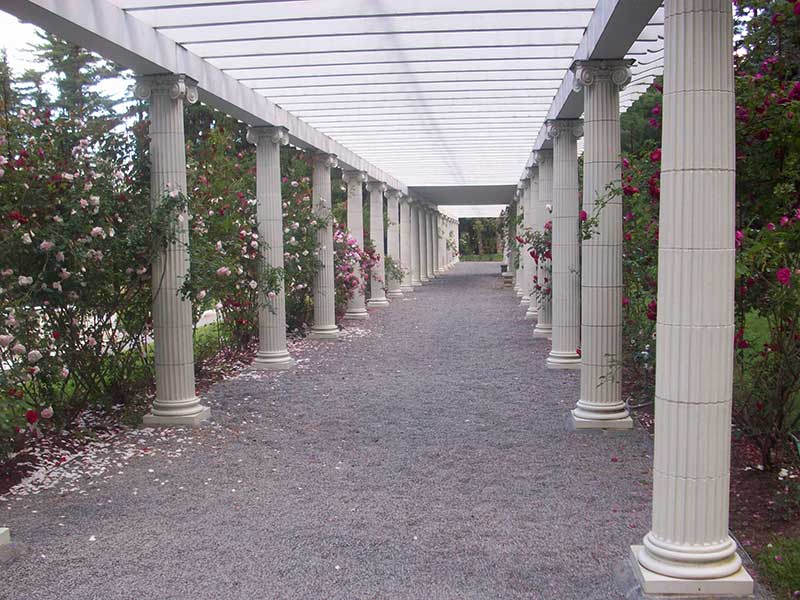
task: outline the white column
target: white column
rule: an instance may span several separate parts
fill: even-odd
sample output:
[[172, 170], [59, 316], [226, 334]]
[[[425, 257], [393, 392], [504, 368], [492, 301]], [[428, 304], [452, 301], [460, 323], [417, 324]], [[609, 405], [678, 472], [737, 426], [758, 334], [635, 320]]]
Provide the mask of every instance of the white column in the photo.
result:
[[401, 283], [401, 291], [405, 293], [413, 292], [412, 280], [413, 266], [413, 252], [412, 248], [413, 234], [412, 207], [410, 203], [410, 198], [404, 196], [400, 201], [400, 266], [403, 272], [403, 277]]
[[622, 201], [619, 195], [608, 196], [609, 185], [620, 186], [621, 152], [619, 111], [619, 91], [631, 80], [630, 61], [622, 60], [575, 61], [575, 88], [584, 90], [584, 152], [583, 211], [594, 216], [597, 198], [607, 198], [607, 202], [598, 215], [598, 228], [589, 240], [583, 240], [581, 254], [581, 378], [580, 396], [572, 415], [575, 428], [632, 428], [632, 421], [621, 395], [621, 377], [615, 371], [621, 358], [622, 344], [621, 304], [623, 292], [622, 265]]
[[410, 206], [411, 214], [411, 233], [410, 237], [411, 243], [411, 285], [415, 287], [422, 285], [421, 273], [420, 269], [421, 255], [419, 228], [419, 205], [414, 201]]
[[435, 259], [434, 226], [434, 212], [431, 208], [426, 211], [426, 231], [428, 243], [427, 246], [427, 272], [428, 278], [432, 280], [435, 279]]
[[[549, 149], [543, 149], [536, 152], [536, 160], [539, 167], [539, 197], [536, 205], [537, 215], [536, 219], [538, 231], [545, 233], [545, 224], [551, 221], [551, 214], [547, 207], [552, 205], [553, 163], [553, 151]], [[552, 334], [552, 293], [542, 294], [538, 308], [537, 323], [533, 332], [533, 338], [549, 338]], [[552, 284], [551, 261], [541, 255], [537, 268], [537, 283], [543, 290], [548, 289], [552, 290]]]
[[430, 279], [428, 276], [428, 246], [427, 223], [427, 208], [420, 204], [417, 209], [417, 214], [418, 220], [417, 225], [419, 245], [419, 276], [421, 284], [429, 283]]
[[[156, 396], [151, 410], [143, 419], [144, 425], [197, 425], [210, 416], [209, 408], [201, 405], [195, 390], [191, 302], [182, 298], [179, 291], [189, 270], [189, 251], [188, 213], [183, 211], [174, 225], [177, 238], [153, 262], [153, 305], [152, 310]], [[193, 103], [198, 97], [195, 83], [182, 75], [156, 75], [139, 78], [136, 87], [136, 95], [142, 99], [149, 99], [150, 124], [151, 204], [156, 207], [167, 192], [176, 191], [186, 194], [186, 168], [184, 126], [184, 102]]]
[[433, 265], [433, 272], [434, 276], [441, 275], [442, 272], [440, 262], [440, 247], [439, 224], [439, 214], [438, 210], [433, 212], [431, 221], [432, 237], [433, 259], [432, 261]]
[[314, 156], [312, 179], [312, 208], [317, 219], [327, 224], [316, 232], [321, 267], [314, 276], [314, 320], [309, 335], [311, 339], [334, 340], [339, 338], [340, 333], [335, 321], [335, 303], [333, 225], [331, 210], [331, 168], [337, 167], [338, 161], [335, 155], [324, 153], [319, 153]]
[[[351, 236], [355, 239], [360, 247], [364, 248], [363, 217], [363, 185], [368, 179], [366, 172], [347, 170], [343, 172], [343, 180], [347, 187], [347, 206], [346, 210], [347, 226]], [[355, 265], [355, 274], [361, 283], [348, 300], [347, 308], [344, 319], [363, 320], [369, 319], [369, 315], [366, 309], [366, 302], [364, 285], [360, 265]]]
[[735, 139], [732, 49], [732, 6], [730, 0], [665, 1], [665, 53], [661, 195], [659, 237], [655, 433], [652, 529], [644, 538], [643, 547], [635, 548], [636, 569], [646, 593], [685, 595], [742, 595], [752, 593], [753, 583], [741, 565], [734, 540], [728, 535], [730, 450], [734, 320]]
[[[532, 259], [526, 247], [522, 247], [520, 251], [520, 287], [521, 295], [520, 305], [527, 307], [530, 303], [530, 293], [532, 285]], [[522, 184], [520, 201], [522, 213], [522, 220], [520, 226], [520, 233], [524, 233], [526, 229], [530, 228], [531, 217], [530, 198], [530, 168], [525, 168], [525, 175], [520, 183]]]
[[549, 368], [580, 368], [580, 357], [577, 350], [580, 345], [580, 266], [578, 178], [577, 140], [583, 133], [581, 120], [552, 120], [547, 122], [547, 136], [553, 140], [553, 246], [552, 347], [546, 363]]
[[383, 257], [385, 252], [384, 247], [384, 220], [383, 197], [387, 187], [383, 182], [371, 181], [367, 186], [370, 196], [370, 238], [379, 257], [372, 270], [370, 282], [370, 288], [371, 296], [368, 304], [370, 308], [389, 306], [385, 291], [385, 273]]
[[[281, 269], [284, 267], [283, 246], [283, 230], [280, 163], [280, 146], [288, 144], [289, 140], [288, 130], [281, 127], [250, 127], [246, 139], [256, 145], [256, 189], [258, 229], [264, 266]], [[294, 366], [294, 361], [287, 350], [286, 329], [285, 294], [283, 280], [273, 299], [268, 299], [264, 293], [259, 294], [258, 325], [259, 333], [259, 346], [253, 364], [253, 368], [269, 370], [283, 370]]]
[[[387, 228], [387, 255], [391, 258], [395, 265], [401, 265], [400, 252], [401, 245], [400, 232], [400, 198], [402, 193], [395, 190], [391, 190], [386, 194], [387, 200], [388, 223]], [[403, 298], [403, 293], [401, 289], [401, 280], [387, 276], [387, 297], [391, 299], [399, 299]]]
[[[526, 226], [533, 232], [541, 230], [542, 226], [540, 210], [538, 207], [539, 199], [539, 178], [538, 165], [535, 165], [530, 168], [529, 173], [530, 177], [526, 213]], [[539, 306], [536, 294], [534, 292], [534, 277], [538, 276], [538, 266], [530, 254], [529, 249], [526, 249], [526, 264], [528, 269], [527, 278], [529, 289], [529, 301], [527, 310], [525, 316], [525, 320], [533, 320], [537, 318]]]
[[517, 230], [516, 221], [518, 213], [519, 189], [517, 189], [514, 200], [509, 206], [510, 224], [508, 235], [510, 247], [509, 262], [508, 270], [513, 274], [512, 281], [512, 289], [515, 294], [519, 291], [519, 270], [517, 265], [518, 259], [518, 243], [516, 240]]

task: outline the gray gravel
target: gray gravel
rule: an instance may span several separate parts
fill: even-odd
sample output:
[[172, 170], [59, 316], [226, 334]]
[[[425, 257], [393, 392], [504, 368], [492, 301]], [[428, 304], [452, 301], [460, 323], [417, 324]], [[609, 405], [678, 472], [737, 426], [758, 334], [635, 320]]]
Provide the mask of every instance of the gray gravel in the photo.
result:
[[180, 448], [179, 456], [134, 458], [119, 477], [92, 483], [87, 494], [48, 492], [0, 507], [0, 521], [11, 527], [15, 543], [0, 554], [0, 599], [224, 599], [233, 598], [604, 599], [621, 598], [613, 574], [649, 528], [651, 441], [642, 429], [621, 433], [567, 431], [565, 421], [578, 393], [578, 372], [546, 370], [547, 341], [531, 338], [532, 325], [510, 290], [502, 290], [497, 264], [463, 264], [387, 309], [373, 310], [368, 322], [352, 322], [351, 335], [341, 342], [302, 342], [297, 352], [301, 359], [298, 369], [280, 374], [245, 375], [217, 384], [207, 396], [216, 422], [193, 436], [202, 446], [175, 435], [168, 443]]

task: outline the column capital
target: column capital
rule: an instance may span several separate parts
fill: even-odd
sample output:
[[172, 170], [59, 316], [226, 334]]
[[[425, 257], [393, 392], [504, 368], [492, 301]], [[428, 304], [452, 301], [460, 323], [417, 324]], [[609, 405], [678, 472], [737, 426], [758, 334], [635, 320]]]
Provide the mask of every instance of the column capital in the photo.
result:
[[199, 95], [197, 87], [197, 82], [183, 74], [158, 74], [156, 75], [145, 75], [137, 77], [134, 92], [137, 98], [143, 100], [149, 99], [153, 93], [166, 93], [173, 100], [183, 99], [190, 104], [197, 102]]
[[338, 166], [338, 159], [337, 155], [323, 152], [318, 152], [314, 154], [314, 162], [318, 164], [322, 164], [329, 169], [334, 168]]
[[342, 174], [342, 178], [345, 183], [349, 185], [351, 184], [360, 184], [364, 183], [368, 181], [368, 176], [365, 171], [353, 170], [344, 170]]
[[575, 75], [573, 86], [574, 91], [579, 92], [585, 87], [589, 87], [600, 81], [610, 81], [620, 89], [624, 88], [631, 80], [631, 66], [635, 61], [631, 59], [611, 60], [600, 59], [598, 60], [577, 60], [573, 62], [571, 69]]
[[289, 141], [289, 131], [287, 128], [280, 126], [275, 127], [271, 126], [249, 126], [245, 139], [252, 144], [257, 145], [259, 141], [266, 140], [280, 146], [288, 145]]
[[565, 134], [568, 135], [572, 135], [576, 138], [579, 138], [583, 136], [583, 119], [552, 119], [546, 121], [546, 130], [548, 139], [555, 139]]
[[376, 180], [372, 180], [367, 182], [367, 190], [371, 193], [375, 191], [385, 192], [389, 188], [386, 184], [380, 181]]
[[552, 161], [553, 157], [553, 152], [552, 148], [542, 148], [534, 152], [534, 157], [537, 164], [537, 168], [543, 162], [548, 161]]
[[387, 189], [386, 194], [387, 198], [395, 198], [399, 201], [403, 200], [404, 195], [402, 191], [393, 189]]

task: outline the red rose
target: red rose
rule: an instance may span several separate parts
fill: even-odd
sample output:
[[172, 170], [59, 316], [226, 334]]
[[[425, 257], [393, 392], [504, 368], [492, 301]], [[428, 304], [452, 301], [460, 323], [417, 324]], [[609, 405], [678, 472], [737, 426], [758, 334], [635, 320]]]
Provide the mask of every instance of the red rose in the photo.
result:
[[32, 425], [36, 424], [39, 419], [39, 415], [37, 411], [35, 410], [28, 410], [25, 414], [26, 419], [28, 423]]

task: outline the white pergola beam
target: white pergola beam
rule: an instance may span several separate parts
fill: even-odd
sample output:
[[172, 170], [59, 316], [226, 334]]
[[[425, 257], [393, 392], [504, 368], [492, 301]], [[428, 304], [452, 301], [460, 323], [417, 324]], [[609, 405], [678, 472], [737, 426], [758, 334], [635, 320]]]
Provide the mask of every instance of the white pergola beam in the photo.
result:
[[[490, 10], [482, 0], [438, 0], [434, 2], [423, 2], [416, 0], [406, 0], [402, 2], [372, 2], [366, 3], [362, 0], [326, 0], [322, 2], [289, 1], [277, 3], [273, 2], [238, 2], [237, 11], [231, 11], [230, 2], [220, 1], [182, 1], [177, 8], [162, 9], [163, 2], [139, 2], [135, 0], [115, 0], [120, 7], [133, 11], [138, 18], [156, 27], [185, 26], [207, 24], [226, 24], [256, 21], [264, 23], [279, 21], [356, 17], [361, 18], [366, 16], [381, 17], [403, 15], [477, 13], [484, 14], [513, 11], [521, 13], [534, 12], [552, 12], [554, 3], [550, 0], [495, 0]], [[558, 5], [559, 10], [577, 12], [591, 12], [595, 4], [594, 0], [559, 0]]]
[[584, 29], [592, 13], [583, 12], [566, 21], [561, 11], [535, 12], [497, 12], [477, 15], [468, 13], [441, 13], [433, 15], [385, 15], [378, 17], [364, 17], [325, 19], [286, 20], [275, 26], [266, 25], [264, 21], [256, 21], [234, 24], [229, 23], [194, 26], [183, 25], [171, 28], [158, 28], [177, 42], [183, 44], [230, 41], [247, 41], [271, 39], [294, 40], [298, 38], [331, 36], [333, 28], [336, 36], [371, 36], [385, 34], [396, 36], [435, 31], [463, 32], [509, 30], [532, 31]]
[[353, 169], [367, 172], [374, 179], [385, 182], [392, 188], [405, 191], [405, 185], [306, 123], [271, 103], [265, 98], [174, 42], [148, 25], [128, 15], [124, 11], [105, 0], [83, 0], [76, 2], [69, 0], [0, 0], [0, 8], [75, 43], [92, 50], [140, 74], [181, 73], [197, 81], [201, 100], [251, 125], [270, 125], [287, 127], [293, 144], [303, 147], [315, 148], [338, 156], [341, 163]]

